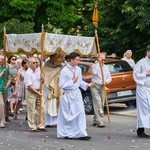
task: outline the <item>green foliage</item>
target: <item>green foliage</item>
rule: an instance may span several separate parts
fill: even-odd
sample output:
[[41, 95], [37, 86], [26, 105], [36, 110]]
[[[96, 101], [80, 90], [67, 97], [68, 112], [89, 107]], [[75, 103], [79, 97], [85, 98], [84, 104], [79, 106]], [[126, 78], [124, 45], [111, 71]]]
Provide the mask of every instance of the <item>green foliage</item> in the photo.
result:
[[40, 32], [41, 30], [41, 26], [43, 23], [46, 28], [46, 31], [50, 31], [52, 30], [47, 27], [49, 27], [48, 24], [50, 24], [54, 27], [57, 28], [61, 28], [63, 33], [68, 33], [69, 30], [71, 30], [76, 22], [80, 17], [78, 14], [78, 11], [81, 7], [82, 9], [82, 0], [57, 0], [59, 1], [51, 0], [25, 0], [1, 0], [1, 8], [0, 14], [1, 22], [4, 22], [12, 18], [14, 18], [18, 19], [22, 22], [27, 21], [32, 21], [35, 23], [34, 30], [36, 32]]
[[[2, 38], [3, 40], [3, 36], [4, 32], [3, 30], [5, 25], [6, 31], [6, 33], [9, 34], [19, 34], [30, 33], [34, 33], [33, 29], [34, 23], [32, 22], [20, 22], [20, 20], [14, 18], [12, 19], [11, 19], [5, 22], [0, 24], [0, 30], [1, 28], [0, 33], [1, 40]], [[0, 47], [2, 47], [2, 40], [0, 42]]]
[[[145, 48], [150, 42], [150, 38], [149, 40], [150, 33], [149, 29], [150, 25], [150, 14], [149, 16], [150, 8], [150, 0], [94, 0], [96, 1], [90, 0], [35, 0], [1, 0], [0, 15], [1, 20], [0, 27], [1, 30], [0, 35], [2, 38], [3, 34], [3, 28], [5, 24], [7, 33], [22, 33], [41, 32], [41, 25], [44, 24], [45, 32], [54, 32], [54, 28], [55, 29], [64, 34], [80, 35], [87, 36], [95, 36], [95, 29], [92, 23], [92, 16], [94, 3], [98, 1], [99, 17], [100, 22], [98, 29], [97, 28], [100, 43], [101, 51], [107, 51], [109, 54], [115, 52], [122, 58], [124, 52], [128, 49], [130, 49], [133, 51], [133, 55], [136, 60], [140, 59], [145, 53]], [[11, 19], [15, 17], [17, 19]]]
[[68, 34], [70, 30], [74, 27], [74, 25], [79, 18], [78, 12], [77, 14], [79, 8], [81, 7], [80, 4], [79, 2], [78, 4], [78, 0], [61, 0], [61, 2], [59, 1], [47, 1], [46, 13], [48, 17], [48, 23], [49, 23], [56, 28], [61, 28], [63, 33]]
[[126, 0], [126, 1], [122, 0], [118, 1], [119, 0], [101, 0], [99, 3], [99, 8], [101, 15], [101, 25], [99, 31], [100, 29], [101, 48], [107, 50], [108, 48], [110, 52], [116, 52], [121, 58], [123, 54], [127, 49], [131, 49], [133, 51], [133, 55], [136, 60], [139, 60], [145, 53], [145, 49], [148, 44], [150, 44], [149, 36], [150, 32], [149, 33], [150, 21], [150, 17], [149, 13], [150, 7], [150, 1], [146, 0], [135, 0], [137, 1], [130, 0]]
[[0, 13], [1, 21], [7, 21], [7, 19], [14, 18], [20, 19], [21, 21], [32, 20], [36, 12], [36, 8], [39, 4], [40, 3], [39, 0], [25, 0], [27, 1], [19, 0], [1, 0], [1, 9]]

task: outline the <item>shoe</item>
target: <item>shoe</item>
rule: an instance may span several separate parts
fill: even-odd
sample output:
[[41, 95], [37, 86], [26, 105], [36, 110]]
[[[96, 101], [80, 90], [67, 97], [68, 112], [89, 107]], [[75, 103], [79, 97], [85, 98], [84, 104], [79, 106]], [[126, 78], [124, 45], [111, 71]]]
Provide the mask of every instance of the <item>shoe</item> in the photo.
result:
[[98, 123], [93, 123], [93, 126], [96, 126], [97, 124]]
[[65, 137], [65, 139], [71, 139], [73, 138]]
[[79, 137], [79, 140], [88, 140], [92, 138], [90, 136], [86, 136], [84, 137]]
[[13, 117], [14, 115], [15, 114], [11, 112], [10, 111], [9, 116]]
[[17, 117], [15, 115], [14, 120], [17, 120]]
[[25, 115], [25, 120], [28, 121], [28, 117], [26, 116]]
[[22, 112], [23, 110], [23, 108], [21, 108], [20, 107], [19, 112]]
[[101, 123], [99, 123], [95, 126], [102, 128], [105, 127], [105, 124]]
[[5, 117], [6, 122], [11, 122], [11, 120], [7, 117]]
[[34, 130], [30, 130], [30, 132], [39, 132], [39, 130], [35, 129]]
[[143, 132], [142, 133], [137, 135], [138, 137], [149, 138], [150, 138], [150, 136], [146, 134]]
[[26, 116], [25, 115], [25, 120], [28, 121], [28, 117]]
[[0, 128], [5, 128], [5, 124], [1, 123], [0, 124]]
[[45, 128], [51, 128], [53, 126], [49, 125], [45, 125]]
[[38, 128], [37, 130], [41, 131], [42, 132], [47, 132], [47, 129], [43, 128]]
[[102, 114], [100, 114], [101, 117], [105, 117], [104, 116], [103, 112]]

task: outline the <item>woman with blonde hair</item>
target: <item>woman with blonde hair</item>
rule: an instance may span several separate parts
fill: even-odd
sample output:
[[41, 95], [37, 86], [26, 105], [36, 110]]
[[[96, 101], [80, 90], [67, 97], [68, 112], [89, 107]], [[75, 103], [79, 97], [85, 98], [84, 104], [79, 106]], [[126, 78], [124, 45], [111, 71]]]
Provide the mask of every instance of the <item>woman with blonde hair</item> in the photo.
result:
[[123, 60], [127, 61], [132, 68], [134, 68], [135, 64], [134, 60], [130, 57], [132, 57], [132, 51], [131, 50], [127, 50], [124, 54], [122, 60]]

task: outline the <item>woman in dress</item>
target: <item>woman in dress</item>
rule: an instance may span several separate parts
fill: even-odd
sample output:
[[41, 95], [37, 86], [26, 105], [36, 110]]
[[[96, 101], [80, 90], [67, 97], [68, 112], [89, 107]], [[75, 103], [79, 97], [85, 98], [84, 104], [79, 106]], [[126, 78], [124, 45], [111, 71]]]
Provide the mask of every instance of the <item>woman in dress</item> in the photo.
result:
[[22, 101], [25, 100], [25, 91], [24, 76], [26, 69], [27, 71], [28, 66], [28, 62], [27, 60], [23, 60], [22, 62], [22, 66], [19, 70], [17, 74], [16, 81], [16, 90], [17, 88], [16, 92], [17, 90], [16, 95], [16, 99], [17, 101], [15, 109], [14, 119], [16, 120], [17, 118], [19, 108]]
[[[8, 61], [8, 66], [10, 73], [11, 83], [14, 87], [14, 90], [12, 96], [14, 97], [10, 99], [10, 103], [8, 102], [6, 105], [7, 108], [9, 108], [9, 104], [10, 106], [10, 114], [9, 112], [6, 112], [6, 119], [8, 116], [8, 114], [13, 117], [14, 115], [14, 108], [12, 107], [14, 107], [16, 92], [16, 78], [18, 70], [18, 68], [16, 64], [17, 57], [14, 55], [12, 55], [8, 58], [7, 63]], [[10, 87], [8, 88], [8, 91], [12, 91], [10, 90], [9, 89], [10, 88], [12, 87]], [[9, 110], [9, 109], [6, 109], [8, 110]]]

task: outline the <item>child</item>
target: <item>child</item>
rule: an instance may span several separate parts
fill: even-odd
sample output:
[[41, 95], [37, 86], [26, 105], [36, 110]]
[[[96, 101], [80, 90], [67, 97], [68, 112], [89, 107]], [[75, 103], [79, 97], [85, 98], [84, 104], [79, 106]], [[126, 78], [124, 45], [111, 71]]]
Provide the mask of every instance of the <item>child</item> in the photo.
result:
[[[7, 95], [6, 108], [6, 121], [10, 122], [9, 117], [9, 109], [14, 109], [10, 107], [10, 101], [12, 101], [14, 88], [14, 85], [10, 84], [7, 91]], [[12, 110], [11, 111], [12, 113]]]

